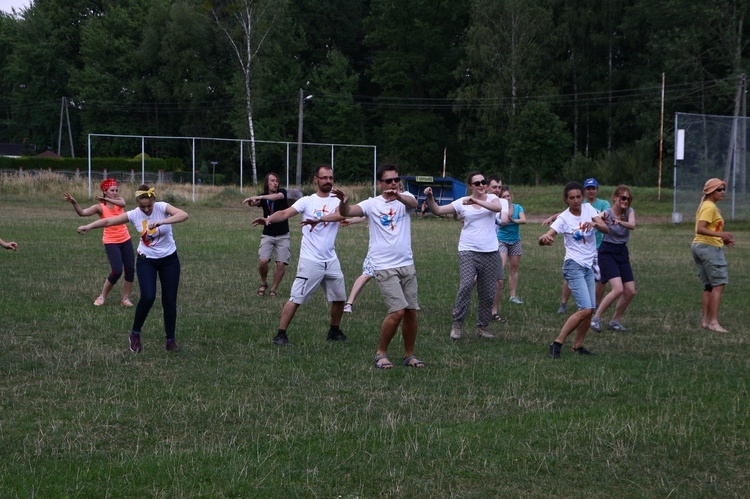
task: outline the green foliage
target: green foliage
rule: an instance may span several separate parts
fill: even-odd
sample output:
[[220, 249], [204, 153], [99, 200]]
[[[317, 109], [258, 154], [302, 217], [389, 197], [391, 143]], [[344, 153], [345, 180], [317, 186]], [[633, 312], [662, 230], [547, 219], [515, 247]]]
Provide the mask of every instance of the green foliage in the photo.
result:
[[[60, 170], [73, 171], [77, 168], [83, 171], [88, 171], [88, 158], [69, 158], [55, 159], [31, 157], [14, 158], [0, 157], [0, 169], [16, 169], [23, 168], [26, 172], [35, 171]], [[141, 159], [127, 159], [116, 157], [114, 158], [91, 158], [92, 169], [100, 171], [106, 168], [110, 171], [129, 171], [133, 169], [140, 172], [142, 166]], [[177, 171], [184, 168], [182, 161], [176, 158], [163, 159], [159, 158], [147, 158], [143, 163], [146, 171], [155, 172], [160, 170], [167, 171]]]

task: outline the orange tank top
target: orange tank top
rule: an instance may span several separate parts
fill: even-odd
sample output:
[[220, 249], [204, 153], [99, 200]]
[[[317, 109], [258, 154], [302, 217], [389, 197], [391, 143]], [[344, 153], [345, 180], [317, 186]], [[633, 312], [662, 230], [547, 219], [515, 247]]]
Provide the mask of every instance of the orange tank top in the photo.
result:
[[[126, 224], [104, 227], [103, 232], [102, 240], [104, 244], [119, 244], [130, 240], [131, 238]], [[100, 218], [111, 218], [123, 214], [124, 212], [123, 208], [115, 205], [111, 210], [106, 203], [102, 203], [102, 214]]]

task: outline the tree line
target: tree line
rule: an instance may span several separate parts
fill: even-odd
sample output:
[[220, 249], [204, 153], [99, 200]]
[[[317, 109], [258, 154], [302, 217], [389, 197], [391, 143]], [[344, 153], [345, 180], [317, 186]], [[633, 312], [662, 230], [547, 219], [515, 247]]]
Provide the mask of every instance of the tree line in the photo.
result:
[[[659, 157], [662, 97], [664, 105], [665, 166], [669, 167], [674, 112], [732, 115], [739, 81], [748, 64], [748, 1], [664, 0], [418, 0], [33, 0], [28, 8], [0, 17], [0, 142], [21, 142], [55, 150], [63, 129], [62, 154], [69, 157], [68, 132], [78, 155], [85, 154], [88, 133], [221, 137], [297, 143], [300, 107], [304, 109], [303, 142], [378, 145], [378, 162], [395, 162], [405, 174], [441, 175], [445, 157], [448, 174], [459, 178], [470, 171], [497, 172], [512, 183], [546, 183], [597, 175], [601, 182], [655, 185]], [[239, 151], [212, 142], [192, 152], [182, 142], [149, 143], [148, 153], [153, 157], [198, 156], [203, 165], [211, 159], [226, 181], [237, 181]], [[372, 157], [354, 149], [336, 150], [337, 180], [366, 181], [372, 175]], [[287, 160], [283, 148], [246, 146], [255, 176], [280, 168]], [[133, 156], [140, 152], [140, 143], [114, 140], [98, 143], [96, 156]], [[326, 148], [305, 148], [305, 181], [314, 162], [329, 162]]]

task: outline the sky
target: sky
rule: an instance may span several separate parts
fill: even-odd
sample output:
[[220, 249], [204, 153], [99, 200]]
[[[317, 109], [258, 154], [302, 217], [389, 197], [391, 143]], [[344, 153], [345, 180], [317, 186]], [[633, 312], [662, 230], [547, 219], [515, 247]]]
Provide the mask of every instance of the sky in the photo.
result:
[[0, 0], [0, 11], [5, 11], [3, 12], [11, 13], [11, 8], [15, 7], [17, 11], [27, 7], [31, 2], [31, 0]]

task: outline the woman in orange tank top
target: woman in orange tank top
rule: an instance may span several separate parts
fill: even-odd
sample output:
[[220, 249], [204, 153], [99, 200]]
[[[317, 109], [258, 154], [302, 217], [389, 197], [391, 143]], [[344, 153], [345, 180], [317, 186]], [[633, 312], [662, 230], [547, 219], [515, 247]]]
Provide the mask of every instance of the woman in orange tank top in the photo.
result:
[[[129, 299], [134, 279], [134, 272], [135, 258], [130, 236], [127, 225], [118, 225], [105, 228], [102, 238], [111, 267], [111, 271], [104, 283], [101, 294], [96, 298], [94, 305], [99, 306], [104, 304], [107, 296], [124, 271], [124, 281], [121, 305], [130, 307], [134, 305]], [[83, 210], [69, 193], [64, 193], [64, 199], [72, 204], [77, 214], [82, 217], [98, 214], [100, 218], [109, 218], [123, 214], [126, 202], [119, 194], [118, 183], [113, 179], [105, 179], [101, 184], [102, 195], [94, 197], [99, 203]]]

